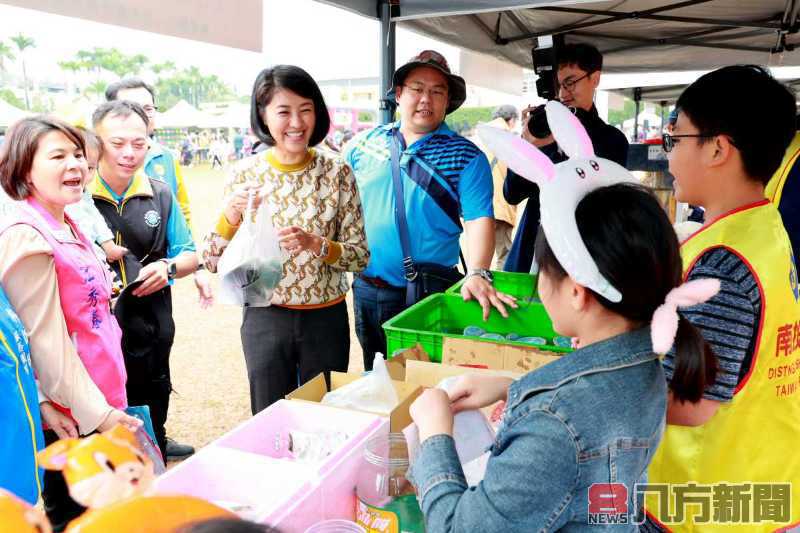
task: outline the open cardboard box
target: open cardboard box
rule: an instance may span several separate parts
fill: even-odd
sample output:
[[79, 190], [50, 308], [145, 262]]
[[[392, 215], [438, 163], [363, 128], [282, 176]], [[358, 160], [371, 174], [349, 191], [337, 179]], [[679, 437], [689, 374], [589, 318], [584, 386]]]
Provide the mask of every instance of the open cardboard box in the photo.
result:
[[[406, 361], [405, 374], [407, 382], [427, 388], [436, 387], [443, 379], [468, 374], [473, 374], [508, 377], [514, 379], [520, 378], [522, 374], [505, 370], [497, 370], [460, 366], [452, 366], [439, 363], [414, 360]], [[495, 428], [499, 424], [503, 410], [503, 403], [499, 402], [479, 409]]]
[[514, 345], [508, 345], [455, 337], [444, 339], [442, 353], [442, 364], [452, 366], [466, 366], [479, 369], [504, 370], [524, 374], [559, 359], [564, 356], [553, 352], [540, 350], [534, 347], [525, 347]]
[[[397, 393], [400, 402], [389, 414], [391, 432], [400, 432], [412, 422], [409, 412], [409, 408], [412, 402], [421, 394], [422, 390], [420, 386], [405, 382], [393, 380], [393, 384]], [[286, 399], [293, 400], [320, 403], [323, 397], [329, 391], [323, 373], [314, 378], [287, 395]], [[335, 390], [362, 377], [360, 374], [345, 373], [332, 371], [330, 374], [331, 390]], [[388, 416], [384, 413], [374, 413], [383, 416]]]
[[430, 362], [430, 358], [421, 345], [418, 343], [414, 346], [405, 350], [386, 361], [386, 366], [390, 376], [393, 380], [400, 381], [406, 381], [406, 364], [410, 361], [421, 361]]
[[454, 366], [431, 362], [427, 362], [414, 360], [406, 361], [405, 374], [406, 382], [426, 388], [431, 388], [436, 386], [443, 380], [450, 377], [473, 373], [480, 374], [509, 377], [515, 379], [519, 378], [523, 374], [505, 370], [494, 370], [479, 368], [460, 366]]

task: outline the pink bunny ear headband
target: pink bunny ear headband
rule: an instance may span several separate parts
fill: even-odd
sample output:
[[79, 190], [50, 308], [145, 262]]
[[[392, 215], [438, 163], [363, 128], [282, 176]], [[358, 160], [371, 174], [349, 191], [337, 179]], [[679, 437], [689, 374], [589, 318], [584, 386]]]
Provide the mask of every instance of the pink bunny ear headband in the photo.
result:
[[671, 290], [666, 297], [665, 303], [658, 307], [653, 315], [651, 326], [651, 336], [654, 353], [665, 354], [672, 348], [677, 333], [679, 320], [678, 309], [693, 306], [707, 301], [720, 291], [720, 283], [718, 279], [699, 279], [687, 282]]
[[567, 161], [554, 165], [547, 156], [525, 140], [509, 132], [482, 125], [478, 127], [478, 134], [492, 153], [517, 173], [539, 186], [541, 224], [553, 253], [567, 273], [576, 281], [613, 302], [620, 302], [623, 296], [600, 272], [580, 235], [575, 218], [576, 207], [587, 194], [598, 188], [621, 183], [636, 183], [635, 178], [623, 167], [613, 162], [596, 156], [590, 138], [576, 116], [560, 103], [551, 100], [545, 107], [548, 123], [559, 146], [570, 157]]

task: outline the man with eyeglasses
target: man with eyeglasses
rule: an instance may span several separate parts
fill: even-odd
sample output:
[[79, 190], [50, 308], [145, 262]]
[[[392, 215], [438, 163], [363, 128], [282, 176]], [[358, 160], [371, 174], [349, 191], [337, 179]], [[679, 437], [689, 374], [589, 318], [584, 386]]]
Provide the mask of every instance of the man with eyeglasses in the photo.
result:
[[[479, 301], [485, 318], [493, 307], [507, 317], [506, 305], [516, 306], [514, 298], [495, 291], [489, 270], [494, 251], [493, 184], [490, 166], [486, 157], [472, 142], [456, 134], [444, 122], [446, 116], [462, 105], [466, 98], [466, 85], [464, 79], [452, 74], [445, 58], [435, 51], [426, 50], [394, 72], [393, 83], [400, 121], [381, 126], [357, 136], [344, 150], [343, 155], [354, 171], [361, 197], [371, 258], [367, 269], [354, 279], [354, 296], [356, 332], [364, 352], [364, 367], [371, 370], [375, 352], [386, 353], [386, 341], [382, 324], [415, 302], [422, 295], [414, 291], [422, 280], [431, 281], [424, 292], [439, 292], [461, 278], [454, 266], [459, 261], [459, 239], [464, 225], [468, 239], [469, 267], [461, 296]], [[399, 198], [403, 206], [395, 211]]]
[[[765, 197], [765, 189], [780, 166], [795, 132], [795, 95], [761, 66], [735, 65], [708, 72], [686, 88], [676, 102], [677, 119], [671, 131], [663, 137], [677, 200], [706, 208], [705, 225], [680, 245], [685, 280], [719, 279], [719, 293], [704, 303], [681, 310], [681, 319], [698, 328], [718, 359], [716, 379], [707, 385], [701, 399], [695, 402], [681, 402], [668, 398], [665, 433], [648, 469], [648, 484], [676, 487], [692, 482], [701, 487], [752, 487], [754, 512], [712, 524], [695, 506], [661, 508], [655, 491], [646, 492], [647, 521], [639, 531], [719, 531], [723, 521], [726, 531], [796, 531], [800, 521], [800, 462], [795, 457], [800, 433], [797, 388], [800, 351], [800, 288], [791, 244], [777, 207]], [[771, 487], [780, 512], [767, 515], [756, 501], [760, 487]], [[671, 390], [685, 386], [673, 378], [680, 360], [670, 352], [661, 361]], [[738, 105], [749, 100], [753, 105]]]
[[[558, 72], [559, 100], [565, 105], [573, 109], [590, 137], [596, 154], [600, 157], [614, 161], [623, 166], [627, 165], [628, 141], [620, 130], [605, 123], [599, 116], [594, 103], [595, 94], [600, 81], [603, 61], [602, 55], [596, 47], [586, 44], [567, 44], [558, 51]], [[539, 223], [539, 188], [534, 184], [509, 170], [504, 187], [505, 199], [514, 206], [527, 199], [527, 204], [520, 221], [515, 239], [505, 265], [505, 270], [515, 272], [529, 272], [533, 261], [533, 248]], [[528, 124], [533, 114], [541, 111], [529, 107], [523, 111], [522, 137], [540, 149], [555, 163], [563, 162], [566, 158], [550, 134], [538, 139], [529, 131]]]
[[[125, 100], [139, 104], [145, 112], [149, 121], [147, 129], [149, 144], [143, 167], [144, 173], [149, 177], [167, 184], [175, 197], [191, 232], [191, 215], [188, 194], [184, 181], [180, 164], [173, 156], [169, 149], [157, 142], [154, 138], [158, 108], [155, 104], [155, 89], [139, 78], [126, 78], [107, 86], [105, 93], [106, 101]], [[194, 280], [197, 290], [201, 307], [205, 308], [213, 304], [213, 292], [208, 274], [203, 270], [197, 270], [194, 275]], [[167, 454], [170, 459], [184, 458], [194, 453], [193, 447], [168, 439]]]

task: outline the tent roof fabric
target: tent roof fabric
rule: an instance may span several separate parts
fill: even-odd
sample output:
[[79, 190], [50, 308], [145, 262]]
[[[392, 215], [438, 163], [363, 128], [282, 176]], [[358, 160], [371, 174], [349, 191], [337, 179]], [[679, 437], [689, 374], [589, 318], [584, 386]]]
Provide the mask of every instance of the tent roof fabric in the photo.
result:
[[[797, 21], [800, 3], [795, 0], [765, 0], [753, 1], [731, 0], [622, 0], [599, 2], [579, 0], [401, 0], [393, 18], [401, 26], [466, 49], [482, 53], [527, 68], [532, 68], [531, 50], [537, 35], [566, 34], [566, 42], [588, 42], [597, 46], [604, 55], [604, 72], [634, 72], [708, 70], [733, 63], [752, 63], [771, 66], [800, 65], [800, 52], [793, 47], [800, 43]], [[375, 19], [377, 11], [375, 0], [321, 0]]]
[[180, 100], [171, 108], [160, 115], [157, 119], [157, 125], [160, 127], [184, 128], [195, 127], [204, 127], [210, 120], [207, 115], [184, 100]]
[[[640, 87], [641, 91], [641, 100], [655, 103], [666, 102], [673, 105], [688, 84], [686, 83], [678, 84], [647, 86]], [[609, 92], [624, 96], [634, 100], [636, 88], [632, 87], [624, 88], [608, 89]], [[778, 77], [779, 80], [796, 92], [800, 89], [800, 79], [782, 79]]]

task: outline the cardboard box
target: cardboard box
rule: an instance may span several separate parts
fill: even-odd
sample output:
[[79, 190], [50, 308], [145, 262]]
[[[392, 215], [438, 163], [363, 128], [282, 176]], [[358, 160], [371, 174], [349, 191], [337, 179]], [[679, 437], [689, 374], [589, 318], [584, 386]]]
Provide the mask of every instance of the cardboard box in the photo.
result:
[[[400, 402], [389, 414], [391, 432], [400, 432], [412, 422], [409, 412], [410, 404], [421, 394], [422, 390], [421, 386], [394, 380], [393, 383]], [[286, 396], [289, 400], [305, 401], [319, 403], [329, 390], [323, 374], [322, 373]], [[362, 377], [358, 374], [344, 373], [332, 371], [331, 376], [331, 390], [335, 390]], [[383, 416], [388, 416], [384, 413], [374, 413]]]
[[[520, 378], [522, 374], [505, 370], [497, 370], [460, 366], [453, 366], [437, 363], [417, 361], [408, 361], [406, 368], [406, 380], [410, 383], [427, 388], [435, 387], [443, 380], [447, 378], [467, 374], [472, 374], [510, 377], [514, 379]], [[496, 429], [501, 419], [505, 403], [498, 402], [481, 409], [484, 415]]]
[[450, 377], [473, 373], [509, 377], [515, 379], [519, 378], [523, 374], [505, 370], [493, 370], [460, 366], [453, 366], [437, 363], [418, 361], [407, 361], [406, 366], [406, 382], [421, 386], [425, 388], [431, 388], [436, 386], [443, 380]]
[[423, 361], [430, 362], [430, 357], [418, 342], [416, 345], [403, 351], [386, 362], [387, 369], [392, 379], [398, 381], [406, 381], [406, 363], [409, 361]]
[[442, 365], [459, 366], [468, 366], [496, 370], [506, 370], [523, 374], [559, 359], [562, 355], [537, 349], [512, 345], [507, 345], [461, 338], [452, 338], [446, 337], [443, 341]]

